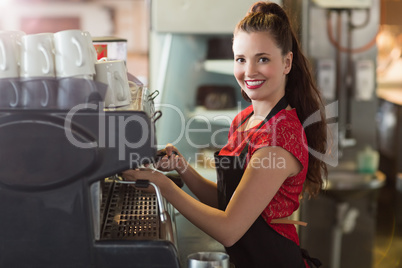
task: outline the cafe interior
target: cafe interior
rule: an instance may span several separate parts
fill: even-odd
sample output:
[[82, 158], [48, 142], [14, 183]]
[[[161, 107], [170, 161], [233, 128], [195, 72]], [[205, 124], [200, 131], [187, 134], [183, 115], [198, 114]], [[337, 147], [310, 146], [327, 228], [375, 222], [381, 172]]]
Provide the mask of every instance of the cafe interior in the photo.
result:
[[[325, 268], [391, 268], [402, 267], [402, 22], [402, 0], [364, 0], [342, 1], [320, 0], [276, 0], [289, 10], [300, 39], [302, 48], [311, 63], [315, 80], [325, 101], [325, 109], [332, 141], [330, 157], [325, 158], [328, 169], [328, 176], [320, 194], [314, 198], [302, 196], [299, 210], [291, 217], [308, 223], [307, 227], [297, 227], [301, 246], [308, 249], [311, 255], [320, 259]], [[195, 168], [208, 179], [216, 182], [216, 172], [213, 166], [213, 153], [225, 145], [231, 120], [243, 108], [250, 104], [242, 99], [239, 87], [233, 75], [232, 30], [255, 0], [47, 0], [0, 0], [0, 31], [15, 30], [28, 34], [53, 33], [74, 29], [89, 32], [94, 45], [117, 45], [123, 47], [123, 52], [117, 56], [125, 63], [130, 80], [151, 96], [151, 123], [155, 128], [156, 149], [162, 149], [168, 143], [172, 143], [195, 164]], [[11, 255], [17, 267], [31, 267], [26, 263], [18, 260], [18, 255], [27, 252], [29, 261], [36, 267], [187, 267], [187, 256], [197, 252], [225, 252], [224, 247], [191, 223], [161, 197], [155, 196], [159, 209], [155, 213], [161, 219], [153, 223], [160, 231], [159, 237], [128, 238], [121, 234], [113, 235], [106, 223], [116, 221], [116, 216], [110, 216], [115, 196], [122, 196], [125, 185], [104, 177], [110, 173], [119, 173], [111, 160], [118, 152], [108, 150], [101, 165], [88, 163], [95, 170], [84, 176], [90, 186], [83, 186], [76, 180], [68, 179], [36, 189], [31, 183], [26, 187], [9, 179], [0, 179], [0, 213], [12, 217], [0, 226], [5, 239], [0, 238], [0, 267], [10, 267], [11, 258], [4, 258], [5, 254]], [[6, 111], [1, 106], [0, 115], [8, 119], [0, 120], [0, 145], [10, 147], [9, 121], [16, 117], [17, 122], [36, 121], [38, 117], [18, 121], [19, 113]], [[28, 208], [20, 208], [25, 204], [44, 221], [35, 220], [31, 232], [19, 232], [32, 222], [23, 216], [12, 216], [28, 213]], [[9, 148], [0, 155], [3, 164], [20, 158], [19, 149]], [[88, 243], [59, 234], [59, 229], [69, 229], [73, 234], [80, 225], [85, 226], [78, 232]], [[74, 155], [73, 150], [56, 159], [49, 157], [43, 159], [57, 166], [58, 161], [68, 161]], [[82, 212], [78, 207], [76, 199], [68, 197], [69, 190], [84, 199], [92, 200], [88, 206], [82, 200]], [[115, 128], [112, 111], [107, 111], [106, 127]], [[71, 243], [68, 248], [78, 245], [76, 251], [68, 249], [67, 257], [61, 257], [66, 247], [57, 244]], [[11, 168], [0, 168], [0, 177], [13, 176]], [[76, 177], [83, 173], [77, 169], [86, 170], [84, 163], [72, 160], [77, 166]], [[92, 121], [83, 115], [79, 120], [85, 126], [90, 126]], [[35, 240], [40, 241], [36, 250], [24, 246]], [[82, 266], [69, 265], [70, 259], [79, 262], [80, 258], [85, 259]], [[117, 109], [118, 116], [129, 116], [129, 112]], [[136, 229], [135, 222], [126, 230]], [[183, 135], [185, 127], [193, 130]], [[186, 185], [179, 185], [191, 195]], [[155, 153], [144, 149], [144, 155]], [[164, 210], [168, 215], [168, 225], [164, 216]], [[40, 145], [51, 147], [44, 140]], [[61, 215], [60, 210], [72, 212]], [[139, 132], [132, 125], [131, 132]], [[37, 183], [43, 183], [38, 174]], [[35, 236], [30, 233], [39, 228]], [[21, 122], [21, 130], [27, 130]], [[37, 254], [50, 255], [45, 258]], [[11, 241], [11, 233], [16, 239]]]

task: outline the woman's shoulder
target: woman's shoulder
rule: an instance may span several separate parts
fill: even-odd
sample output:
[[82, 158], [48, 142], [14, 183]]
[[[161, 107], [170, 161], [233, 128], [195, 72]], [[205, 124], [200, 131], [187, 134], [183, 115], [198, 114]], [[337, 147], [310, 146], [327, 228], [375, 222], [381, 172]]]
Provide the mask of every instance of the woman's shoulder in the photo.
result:
[[257, 135], [252, 135], [256, 143], [270, 143], [271, 145], [275, 144], [281, 146], [285, 144], [293, 143], [293, 145], [296, 143], [301, 143], [305, 142], [305, 136], [304, 129], [300, 121], [297, 116], [296, 109], [290, 110], [282, 110], [263, 126], [261, 129], [257, 130]]
[[301, 123], [297, 115], [296, 109], [287, 110], [283, 109], [285, 110], [282, 110], [276, 115], [266, 124], [264, 125], [265, 129], [274, 128], [288, 128], [288, 130], [300, 130], [303, 128]]
[[303, 126], [297, 116], [295, 109], [290, 110], [283, 110], [280, 112], [252, 136], [251, 142], [253, 145], [251, 152], [252, 154], [260, 148], [267, 146], [279, 146], [293, 154], [305, 167], [306, 163], [305, 159], [308, 159], [307, 142]]

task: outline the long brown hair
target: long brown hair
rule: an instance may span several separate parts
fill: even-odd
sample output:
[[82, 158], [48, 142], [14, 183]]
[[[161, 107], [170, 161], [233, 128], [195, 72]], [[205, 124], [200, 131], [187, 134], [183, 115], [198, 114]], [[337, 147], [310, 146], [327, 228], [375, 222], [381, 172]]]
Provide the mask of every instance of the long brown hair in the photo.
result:
[[[312, 76], [309, 62], [302, 52], [300, 45], [293, 30], [288, 16], [284, 10], [277, 4], [268, 2], [258, 2], [253, 5], [248, 13], [237, 25], [234, 32], [234, 37], [238, 31], [243, 31], [248, 33], [255, 32], [267, 32], [275, 40], [276, 44], [282, 51], [284, 57], [290, 50], [293, 54], [293, 59], [291, 71], [287, 76], [287, 80], [285, 88], [285, 96], [290, 105], [295, 108], [299, 119], [303, 123], [310, 116], [318, 111], [321, 117], [320, 121], [305, 128], [306, 135], [309, 148], [325, 155], [327, 145], [326, 134], [326, 122], [323, 102], [319, 91], [315, 84]], [[327, 177], [327, 168], [325, 162], [310, 154], [307, 175], [304, 190], [308, 192], [311, 196], [315, 196], [321, 189], [323, 182], [323, 177]], [[252, 102], [243, 90], [242, 95], [247, 101]]]

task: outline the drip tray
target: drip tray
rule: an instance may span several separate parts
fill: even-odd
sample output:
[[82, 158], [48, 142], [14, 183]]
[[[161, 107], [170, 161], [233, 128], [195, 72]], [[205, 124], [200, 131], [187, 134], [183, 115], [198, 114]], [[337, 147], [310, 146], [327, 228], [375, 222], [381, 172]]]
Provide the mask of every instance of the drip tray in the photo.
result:
[[105, 211], [101, 212], [104, 218], [104, 222], [102, 230], [101, 240], [155, 240], [160, 239], [160, 221], [156, 195], [152, 193], [148, 193], [140, 191], [129, 185], [110, 182], [106, 182], [103, 186], [103, 194], [108, 193], [108, 195], [103, 197], [103, 199], [107, 198], [108, 205], [101, 208]]

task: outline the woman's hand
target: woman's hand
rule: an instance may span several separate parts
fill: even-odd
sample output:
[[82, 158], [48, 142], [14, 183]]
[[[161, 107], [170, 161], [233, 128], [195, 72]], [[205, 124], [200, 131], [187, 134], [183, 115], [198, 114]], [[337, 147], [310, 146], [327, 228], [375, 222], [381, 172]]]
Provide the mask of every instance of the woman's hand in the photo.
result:
[[[148, 180], [150, 182], [155, 183], [161, 189], [164, 185], [163, 181], [166, 181], [170, 179], [166, 177], [166, 176], [159, 172], [153, 169], [143, 168], [141, 169], [136, 169], [134, 170], [132, 169], [122, 172], [122, 176], [125, 180], [130, 181], [144, 180]], [[152, 187], [144, 188], [139, 188], [137, 189], [144, 190], [147, 192], [154, 192], [154, 188], [151, 186]]]
[[156, 168], [161, 171], [170, 171], [175, 170], [179, 173], [183, 172], [186, 168], [188, 164], [185, 160], [184, 158], [179, 152], [176, 147], [175, 147], [171, 144], [167, 144], [167, 146], [163, 149], [158, 152], [161, 153], [165, 153], [166, 155], [162, 157], [159, 161], [154, 164], [155, 168]]

